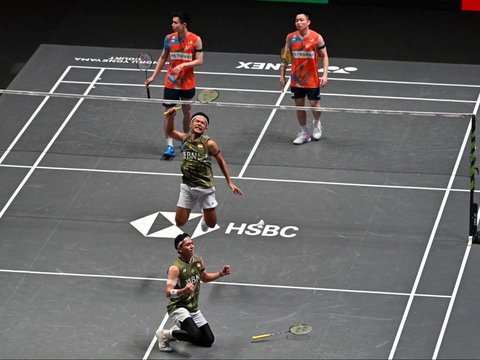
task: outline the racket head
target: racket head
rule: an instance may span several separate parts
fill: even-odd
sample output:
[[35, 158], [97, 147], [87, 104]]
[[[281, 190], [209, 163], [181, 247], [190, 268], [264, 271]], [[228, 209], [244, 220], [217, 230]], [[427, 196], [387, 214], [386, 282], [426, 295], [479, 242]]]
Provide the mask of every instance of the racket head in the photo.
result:
[[207, 89], [200, 91], [200, 92], [197, 97], [198, 101], [201, 103], [209, 103], [215, 100], [219, 97], [219, 93], [217, 90], [211, 89]]
[[141, 52], [138, 57], [137, 66], [140, 70], [144, 70], [145, 71], [151, 68], [153, 64], [152, 58], [150, 54], [147, 52]]
[[282, 47], [280, 51], [280, 57], [283, 63], [288, 65], [289, 64], [291, 63], [292, 59], [292, 57], [290, 49], [285, 47]]
[[295, 335], [304, 335], [310, 333], [312, 330], [312, 326], [307, 324], [295, 324], [297, 325], [293, 325], [289, 328], [289, 332]]

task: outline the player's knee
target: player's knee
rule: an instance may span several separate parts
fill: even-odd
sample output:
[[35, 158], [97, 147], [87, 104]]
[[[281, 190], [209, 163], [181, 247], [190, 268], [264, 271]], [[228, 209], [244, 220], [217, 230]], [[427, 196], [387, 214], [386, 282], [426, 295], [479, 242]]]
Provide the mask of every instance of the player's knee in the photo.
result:
[[202, 343], [202, 335], [201, 331], [197, 328], [193, 329], [190, 329], [189, 333], [192, 339], [192, 342], [198, 345], [201, 345]]
[[203, 334], [197, 343], [197, 345], [204, 347], [211, 347], [213, 344], [215, 339], [213, 334]]

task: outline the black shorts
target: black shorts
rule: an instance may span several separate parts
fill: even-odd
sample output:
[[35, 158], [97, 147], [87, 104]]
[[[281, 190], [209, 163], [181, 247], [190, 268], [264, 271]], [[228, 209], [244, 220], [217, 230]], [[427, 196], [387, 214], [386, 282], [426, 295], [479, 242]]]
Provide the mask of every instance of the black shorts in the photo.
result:
[[[185, 90], [181, 89], [176, 89], [164, 88], [164, 99], [171, 100], [188, 100], [192, 99], [195, 95], [195, 88]], [[175, 103], [164, 103], [163, 105], [166, 107], [171, 107], [175, 106]]]
[[320, 95], [320, 89], [319, 87], [313, 88], [309, 88], [291, 87], [291, 92], [292, 96], [290, 96], [294, 99], [307, 97], [310, 100], [320, 100], [321, 96]]

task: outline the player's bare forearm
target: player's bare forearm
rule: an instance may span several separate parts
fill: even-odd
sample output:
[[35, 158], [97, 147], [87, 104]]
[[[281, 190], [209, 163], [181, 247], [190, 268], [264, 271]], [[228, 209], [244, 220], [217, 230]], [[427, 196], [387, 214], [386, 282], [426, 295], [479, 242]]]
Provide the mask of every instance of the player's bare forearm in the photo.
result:
[[229, 275], [230, 275], [231, 271], [231, 269], [230, 265], [224, 265], [219, 271], [215, 272], [211, 272], [209, 273], [205, 271], [201, 273], [201, 279], [204, 283], [217, 280], [222, 277]]
[[228, 185], [235, 195], [243, 195], [242, 191], [235, 185], [231, 179], [228, 167], [223, 157], [219, 152], [216, 157], [215, 157], [224, 176], [226, 180]]

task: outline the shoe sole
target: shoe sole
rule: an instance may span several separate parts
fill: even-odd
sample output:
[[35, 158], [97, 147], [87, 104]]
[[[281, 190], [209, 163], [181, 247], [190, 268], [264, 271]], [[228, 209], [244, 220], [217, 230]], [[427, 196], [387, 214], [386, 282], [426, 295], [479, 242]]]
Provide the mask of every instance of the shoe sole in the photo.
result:
[[307, 140], [306, 141], [301, 143], [297, 143], [293, 142], [294, 145], [301, 145], [307, 143], [311, 141], [311, 139]]

